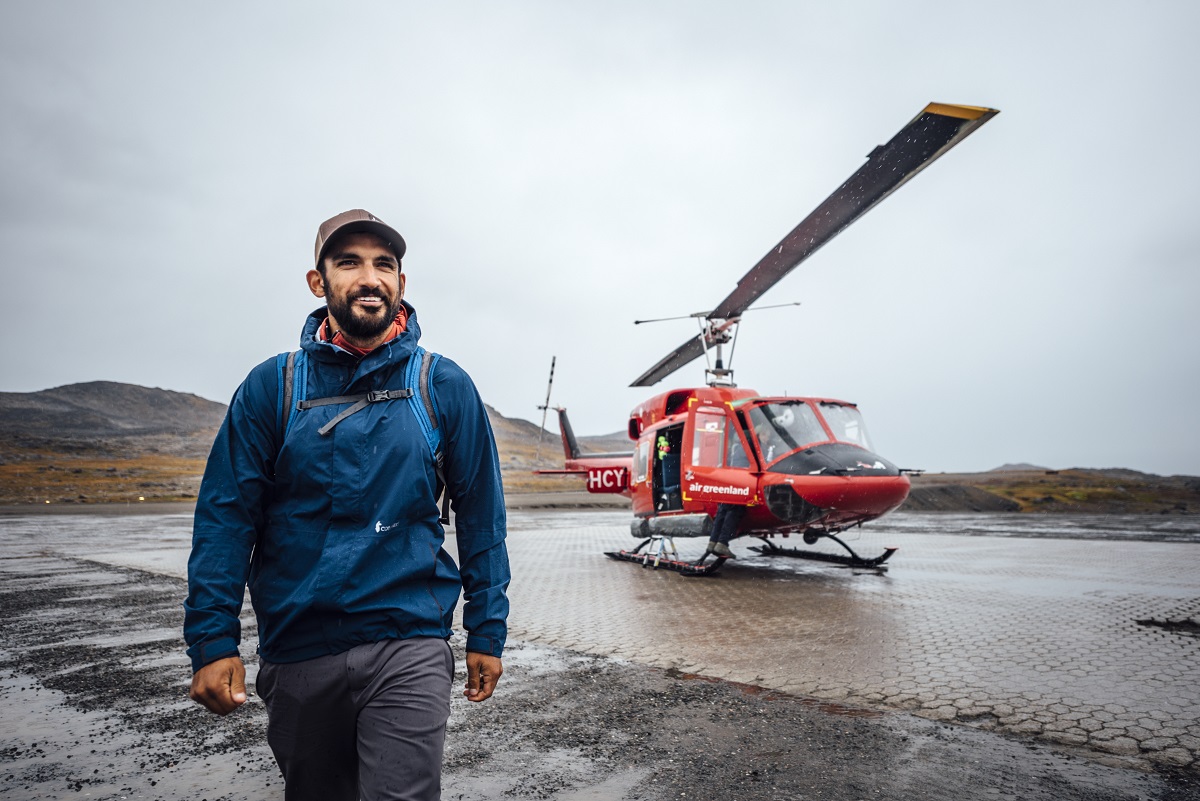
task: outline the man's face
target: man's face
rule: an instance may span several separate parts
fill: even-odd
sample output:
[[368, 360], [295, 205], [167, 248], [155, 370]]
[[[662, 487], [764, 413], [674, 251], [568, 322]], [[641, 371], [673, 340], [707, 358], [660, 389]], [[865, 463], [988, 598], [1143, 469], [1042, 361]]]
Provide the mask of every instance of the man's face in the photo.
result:
[[352, 343], [367, 346], [375, 345], [388, 331], [400, 308], [406, 278], [400, 271], [400, 263], [386, 242], [374, 234], [352, 233], [336, 239], [329, 248], [323, 261], [324, 275], [313, 269], [307, 275], [310, 288], [314, 295], [325, 298], [334, 323]]

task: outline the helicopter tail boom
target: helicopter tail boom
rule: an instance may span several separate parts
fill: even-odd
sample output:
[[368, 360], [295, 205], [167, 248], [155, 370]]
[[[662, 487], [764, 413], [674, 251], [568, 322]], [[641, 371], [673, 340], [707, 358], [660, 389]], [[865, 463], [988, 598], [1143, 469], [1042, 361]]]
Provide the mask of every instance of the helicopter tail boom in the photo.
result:
[[564, 469], [540, 469], [533, 472], [540, 474], [567, 474], [588, 475], [591, 471], [609, 469], [615, 466], [626, 466], [633, 455], [633, 451], [613, 452], [582, 452], [567, 416], [566, 408], [555, 407], [559, 417], [560, 431], [565, 460]]

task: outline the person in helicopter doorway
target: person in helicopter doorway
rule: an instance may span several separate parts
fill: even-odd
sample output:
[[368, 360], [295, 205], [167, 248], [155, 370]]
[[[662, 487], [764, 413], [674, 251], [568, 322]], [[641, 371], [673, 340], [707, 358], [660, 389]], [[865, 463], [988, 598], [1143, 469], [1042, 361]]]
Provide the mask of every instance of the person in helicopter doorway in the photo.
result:
[[[656, 442], [657, 452], [657, 457], [661, 467], [664, 464], [671, 451], [670, 443], [665, 432], [659, 434]], [[663, 478], [664, 487], [667, 478], [664, 471]]]
[[656, 450], [659, 468], [661, 500], [658, 507], [662, 509], [668, 506], [671, 494], [679, 489], [679, 469], [678, 458], [672, 451], [672, 446], [666, 432], [661, 432], [656, 441]]

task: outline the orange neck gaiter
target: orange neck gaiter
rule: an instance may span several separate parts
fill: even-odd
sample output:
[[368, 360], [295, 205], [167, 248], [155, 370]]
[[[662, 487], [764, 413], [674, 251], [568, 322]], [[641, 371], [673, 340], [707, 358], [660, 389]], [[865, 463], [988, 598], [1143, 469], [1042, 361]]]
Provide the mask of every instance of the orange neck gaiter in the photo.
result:
[[[348, 342], [341, 331], [336, 332], [330, 340], [329, 335], [329, 317], [318, 329], [317, 337], [321, 341], [329, 341], [333, 344], [361, 358], [375, 349], [363, 349]], [[386, 338], [377, 348], [397, 337], [406, 331], [407, 323], [407, 309], [402, 305], [394, 319], [391, 330]]]

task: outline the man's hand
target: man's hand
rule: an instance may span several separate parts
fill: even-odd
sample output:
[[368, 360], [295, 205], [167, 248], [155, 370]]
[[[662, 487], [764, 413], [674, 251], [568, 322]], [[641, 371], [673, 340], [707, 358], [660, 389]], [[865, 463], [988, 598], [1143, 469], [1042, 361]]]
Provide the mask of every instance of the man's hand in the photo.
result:
[[501, 658], [476, 652], [467, 652], [466, 661], [468, 674], [464, 694], [471, 702], [482, 702], [491, 696], [503, 671]]
[[189, 697], [218, 715], [226, 715], [245, 703], [247, 696], [245, 686], [245, 669], [241, 657], [234, 656], [215, 661], [204, 666], [193, 675]]

